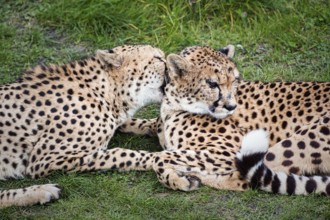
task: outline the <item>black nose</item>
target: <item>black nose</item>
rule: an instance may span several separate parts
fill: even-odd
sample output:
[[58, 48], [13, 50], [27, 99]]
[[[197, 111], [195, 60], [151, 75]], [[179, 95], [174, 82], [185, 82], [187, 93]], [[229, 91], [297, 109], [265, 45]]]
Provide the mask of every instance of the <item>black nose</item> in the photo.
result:
[[230, 111], [234, 110], [237, 106], [238, 105], [225, 105], [224, 108], [229, 111]]

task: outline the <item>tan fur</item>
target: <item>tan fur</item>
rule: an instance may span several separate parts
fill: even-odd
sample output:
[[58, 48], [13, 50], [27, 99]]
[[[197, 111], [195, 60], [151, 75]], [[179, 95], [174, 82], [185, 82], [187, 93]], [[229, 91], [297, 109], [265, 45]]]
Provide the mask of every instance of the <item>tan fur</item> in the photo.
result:
[[[36, 178], [44, 176], [55, 170], [72, 171], [87, 171], [117, 169], [124, 170], [136, 169], [141, 170], [149, 169], [145, 155], [153, 155], [146, 152], [129, 150], [118, 148], [108, 150], [107, 146], [117, 127], [121, 125], [141, 107], [149, 103], [160, 102], [163, 95], [161, 88], [164, 83], [165, 72], [166, 68], [164, 53], [159, 49], [148, 46], [122, 46], [109, 50], [98, 50], [94, 57], [64, 65], [38, 66], [26, 72], [18, 82], [0, 86], [0, 179], [13, 178], [29, 176]], [[12, 205], [30, 205], [38, 203], [42, 204], [59, 197], [60, 190], [54, 185], [50, 186], [46, 185], [0, 192], [0, 208]]]
[[[165, 150], [153, 165], [161, 182], [172, 189], [192, 190], [196, 184], [189, 185], [190, 179], [194, 180], [199, 179], [201, 183], [220, 189], [243, 190], [247, 188], [247, 182], [238, 176], [235, 164], [236, 154], [240, 147], [243, 136], [254, 129], [262, 128], [268, 131], [271, 147], [265, 158], [266, 165], [272, 169], [301, 175], [310, 174], [330, 174], [330, 137], [329, 133], [330, 125], [329, 119], [330, 109], [330, 83], [304, 82], [277, 82], [271, 83], [242, 81], [236, 89], [232, 79], [236, 78], [235, 66], [231, 60], [209, 48], [201, 47], [192, 47], [184, 50], [181, 55], [190, 63], [191, 67], [183, 78], [170, 83], [166, 88], [166, 94], [161, 109], [161, 118], [151, 120], [157, 125], [150, 125], [149, 131], [144, 125], [143, 130], [148, 134], [158, 133], [161, 144]], [[217, 119], [208, 113], [193, 114], [194, 110], [194, 102], [210, 103], [215, 101], [214, 91], [203, 82], [208, 79], [216, 79], [220, 87], [220, 93], [236, 95], [238, 106], [232, 115], [224, 119]], [[132, 119], [121, 129], [128, 132], [139, 133], [139, 119]], [[183, 109], [181, 104], [187, 95], [192, 101], [191, 105]], [[225, 102], [226, 95], [219, 103], [221, 109], [224, 105], [220, 102]], [[179, 178], [187, 181], [175, 181]], [[171, 175], [178, 176], [172, 179]], [[147, 120], [144, 124], [148, 124]]]

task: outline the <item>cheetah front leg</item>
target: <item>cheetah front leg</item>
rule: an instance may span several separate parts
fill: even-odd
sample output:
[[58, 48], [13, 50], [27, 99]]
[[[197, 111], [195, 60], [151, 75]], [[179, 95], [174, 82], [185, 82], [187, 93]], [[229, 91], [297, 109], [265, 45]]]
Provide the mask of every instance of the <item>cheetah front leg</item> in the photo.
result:
[[159, 143], [162, 148], [166, 149], [165, 143], [164, 126], [163, 122], [160, 116], [159, 118], [147, 119], [141, 119], [133, 118], [135, 119], [130, 119], [118, 129], [120, 131], [124, 133], [130, 133], [142, 135], [154, 136], [158, 136]]
[[296, 131], [293, 135], [286, 139], [285, 139], [271, 147], [265, 157], [265, 165], [274, 171], [283, 171], [288, 174], [291, 173], [299, 175], [324, 174], [330, 174], [330, 117], [324, 117], [319, 120], [319, 122], [305, 126]]
[[161, 123], [161, 118], [159, 117], [157, 118], [149, 119], [145, 119], [133, 118], [126, 121], [118, 130], [124, 133], [131, 133], [135, 134], [153, 136], [157, 136], [158, 131], [159, 133], [159, 128], [163, 126], [159, 126], [160, 121]]
[[153, 153], [145, 151], [138, 151], [121, 148], [115, 148], [108, 150], [101, 150], [83, 157], [79, 158], [79, 162], [78, 166], [73, 167], [70, 171], [77, 171], [81, 172], [101, 170], [115, 170], [124, 171], [137, 170], [142, 171], [151, 170], [152, 168], [154, 157], [157, 153]]
[[137, 170], [151, 170], [155, 153], [151, 153], [146, 151], [136, 151], [127, 149], [119, 148], [110, 149], [106, 150], [82, 151], [81, 150], [73, 153], [70, 145], [66, 145], [66, 150], [46, 152], [42, 155], [38, 154], [39, 150], [34, 149], [31, 154], [29, 164], [27, 168], [27, 174], [34, 178], [48, 175], [51, 171], [60, 170], [74, 172], [99, 171], [102, 170], [118, 170], [122, 171]]
[[155, 171], [160, 182], [169, 188], [176, 190], [189, 191], [198, 189], [202, 184], [213, 188], [240, 191], [246, 190], [248, 187], [248, 183], [240, 177], [240, 174], [236, 171], [234, 166], [229, 163], [225, 163], [225, 161], [220, 159], [217, 161], [214, 155], [210, 154], [210, 152], [206, 150], [199, 151], [183, 150], [178, 150], [174, 151], [164, 151], [155, 156], [153, 168]]

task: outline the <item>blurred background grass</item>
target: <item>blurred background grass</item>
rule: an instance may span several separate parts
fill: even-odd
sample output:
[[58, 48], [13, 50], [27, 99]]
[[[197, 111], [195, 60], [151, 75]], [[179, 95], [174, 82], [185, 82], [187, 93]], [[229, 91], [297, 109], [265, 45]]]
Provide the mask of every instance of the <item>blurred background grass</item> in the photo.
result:
[[39, 62], [62, 62], [93, 53], [96, 48], [109, 48], [123, 44], [151, 44], [159, 47], [166, 52], [177, 52], [186, 46], [195, 45], [207, 45], [217, 48], [230, 43], [236, 45], [238, 54], [236, 59], [245, 78], [267, 80], [329, 80], [329, 55], [330, 47], [329, 40], [330, 36], [329, 25], [330, 5], [329, 1], [315, 0], [288, 1], [284, 0], [270, 1], [264, 1], [196, 0], [167, 1], [163, 0], [88, 0], [60, 0], [28, 1], [24, 0], [10, 1], [1, 0], [0, 49], [1, 49], [0, 60], [5, 71], [1, 71], [4, 78]]
[[[217, 48], [230, 44], [235, 44], [237, 53], [235, 59], [244, 79], [269, 81], [280, 80], [297, 80], [330, 81], [329, 57], [330, 49], [330, 2], [326, 0], [279, 0], [273, 1], [235, 0], [136, 0], [132, 1], [126, 0], [15, 0], [0, 0], [0, 83], [13, 82], [23, 70], [40, 63], [62, 63], [81, 58], [91, 54], [97, 49], [106, 49], [123, 44], [150, 44], [159, 47], [167, 53], [177, 53], [186, 46], [197, 45], [206, 45]], [[49, 177], [38, 180], [0, 181], [0, 188], [10, 188], [27, 186], [36, 183], [55, 182], [64, 187], [63, 198], [54, 204], [24, 208], [8, 208], [0, 211], [0, 219], [47, 219], [51, 218], [62, 219], [239, 219], [261, 218], [266, 219], [330, 219], [330, 199], [316, 196], [302, 197], [292, 197], [273, 195], [256, 191], [250, 191], [242, 193], [212, 190], [205, 187], [196, 192], [186, 193], [168, 190], [161, 186], [152, 172], [135, 172], [125, 173], [109, 172], [104, 174], [69, 174], [55, 173]], [[115, 136], [110, 145], [136, 149], [159, 150], [157, 139], [122, 134]], [[159, 113], [157, 106], [150, 106], [139, 112], [139, 117], [154, 117]]]

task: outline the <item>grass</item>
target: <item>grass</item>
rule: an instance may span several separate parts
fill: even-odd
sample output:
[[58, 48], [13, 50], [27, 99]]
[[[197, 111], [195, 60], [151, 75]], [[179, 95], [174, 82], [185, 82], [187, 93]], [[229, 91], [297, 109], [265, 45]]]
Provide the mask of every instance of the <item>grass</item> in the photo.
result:
[[[237, 53], [235, 59], [244, 78], [269, 81], [280, 80], [297, 80], [330, 81], [330, 27], [330, 2], [325, 0], [256, 1], [240, 0], [208, 1], [196, 0], [192, 6], [188, 1], [144, 0], [111, 0], [89, 1], [78, 0], [36, 1], [21, 0], [13, 1], [0, 0], [0, 83], [13, 82], [23, 70], [40, 63], [62, 63], [83, 57], [98, 49], [105, 49], [126, 43], [136, 44], [141, 43], [151, 44], [159, 47], [167, 53], [175, 53], [189, 45], [207, 45], [217, 48], [230, 43], [236, 45]], [[127, 173], [109, 172], [93, 174], [65, 174], [57, 172], [48, 177], [36, 180], [27, 179], [11, 181], [0, 181], [0, 188], [9, 188], [22, 187], [40, 183], [59, 183], [64, 189], [63, 197], [58, 201], [48, 205], [19, 208], [15, 207], [7, 208], [0, 211], [0, 219], [185, 219], [330, 219], [330, 202], [328, 198], [316, 196], [300, 197], [279, 196], [251, 190], [243, 193], [215, 190], [205, 187], [195, 192], [186, 193], [169, 190], [159, 184], [153, 172], [131, 172]], [[110, 147], [118, 146], [135, 149], [160, 150], [156, 139], [122, 134], [117, 134], [112, 141]], [[155, 105], [139, 111], [139, 117], [155, 117], [159, 112]]]

